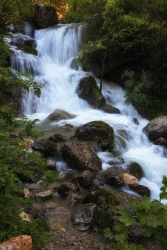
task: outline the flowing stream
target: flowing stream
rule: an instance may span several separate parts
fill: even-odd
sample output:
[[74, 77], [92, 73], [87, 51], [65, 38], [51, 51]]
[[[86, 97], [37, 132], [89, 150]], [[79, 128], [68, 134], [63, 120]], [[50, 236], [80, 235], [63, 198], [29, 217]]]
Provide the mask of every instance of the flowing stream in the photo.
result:
[[[126, 163], [134, 161], [141, 165], [145, 176], [138, 182], [148, 187], [151, 191], [151, 199], [159, 199], [160, 188], [162, 185], [162, 176], [167, 174], [167, 149], [161, 146], [153, 145], [142, 131], [144, 126], [148, 123], [148, 120], [142, 118], [132, 105], [125, 105], [125, 93], [123, 89], [114, 83], [104, 81], [103, 86], [103, 95], [105, 96], [107, 103], [120, 109], [121, 114], [110, 114], [94, 109], [85, 101], [79, 98], [76, 92], [78, 83], [81, 78], [92, 73], [89, 72], [83, 72], [81, 68], [76, 65], [76, 55], [79, 50], [79, 46], [82, 42], [82, 24], [59, 25], [49, 28], [35, 31], [34, 34], [29, 24], [25, 24], [25, 34], [16, 34], [13, 39], [21, 44], [23, 40], [34, 39], [36, 43], [36, 49], [39, 51], [37, 56], [25, 53], [13, 46], [11, 46], [15, 54], [11, 57], [11, 64], [13, 69], [23, 72], [27, 72], [34, 77], [34, 81], [38, 81], [43, 84], [42, 93], [40, 98], [34, 96], [32, 92], [26, 93], [23, 98], [23, 106], [25, 115], [30, 119], [39, 119], [41, 123], [46, 117], [56, 109], [61, 109], [76, 115], [75, 119], [52, 122], [52, 126], [61, 126], [67, 123], [77, 126], [95, 120], [103, 120], [114, 128], [116, 145], [116, 148], [121, 151]], [[97, 154], [101, 160], [103, 169], [111, 167], [108, 163], [114, 157], [110, 152], [99, 152]], [[138, 118], [139, 126], [134, 122], [134, 118]], [[98, 78], [97, 83], [99, 84]]]

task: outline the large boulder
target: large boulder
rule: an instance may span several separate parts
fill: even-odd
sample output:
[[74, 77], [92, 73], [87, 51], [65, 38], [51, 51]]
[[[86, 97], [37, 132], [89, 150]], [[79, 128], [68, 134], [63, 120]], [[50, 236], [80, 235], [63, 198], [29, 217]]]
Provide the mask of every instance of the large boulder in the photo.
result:
[[77, 142], [73, 142], [73, 141], [71, 142], [67, 142], [62, 148], [62, 155], [64, 159], [70, 167], [74, 169], [83, 171], [85, 170], [89, 170], [93, 172], [99, 172], [97, 171], [101, 170], [101, 163], [98, 157], [97, 156], [90, 147], [87, 146]]
[[110, 185], [116, 188], [119, 188], [124, 186], [124, 182], [123, 175], [125, 172], [125, 170], [123, 168], [114, 166], [115, 167], [108, 168], [105, 172], [104, 170], [103, 175], [105, 180], [104, 181], [105, 183]]
[[35, 141], [32, 145], [32, 149], [36, 151], [38, 151], [42, 153], [46, 156], [54, 156], [56, 152], [57, 146], [54, 142], [50, 141], [47, 141], [43, 139], [39, 139]]
[[128, 172], [132, 175], [136, 177], [138, 180], [142, 178], [144, 175], [142, 168], [139, 164], [135, 162], [131, 162], [127, 167]]
[[145, 128], [144, 129], [144, 130], [148, 136], [151, 141], [155, 141], [161, 138], [163, 138], [167, 139], [167, 116], [161, 116], [156, 118], [155, 118], [149, 122]]
[[58, 24], [58, 16], [54, 7], [42, 4], [36, 4], [34, 8], [34, 22], [38, 29], [39, 28], [46, 28], [50, 26], [52, 26]]
[[93, 121], [88, 123], [87, 123], [77, 128], [75, 135], [77, 138], [86, 141], [96, 141], [98, 146], [99, 146], [103, 149], [101, 150], [107, 150], [112, 151], [114, 147], [114, 131], [112, 127], [111, 127], [106, 123], [102, 121]]
[[1, 244], [0, 245], [0, 250], [10, 250], [8, 249], [13, 250], [32, 250], [32, 240], [31, 236], [25, 235], [20, 235], [22, 236], [14, 237], [8, 240]]
[[54, 112], [50, 114], [47, 118], [47, 119], [52, 120], [58, 121], [66, 119], [72, 119], [76, 117], [75, 115], [70, 114], [67, 112], [63, 110], [57, 109], [53, 111]]
[[144, 196], [150, 197], [150, 189], [147, 187], [142, 185], [136, 184], [130, 184], [129, 186], [131, 190], [132, 190], [138, 193], [139, 195]]
[[96, 108], [100, 108], [102, 106], [106, 104], [106, 102], [102, 94], [99, 89], [95, 80], [93, 76], [89, 76], [81, 79], [78, 86], [77, 91], [79, 97], [85, 100], [92, 106]]

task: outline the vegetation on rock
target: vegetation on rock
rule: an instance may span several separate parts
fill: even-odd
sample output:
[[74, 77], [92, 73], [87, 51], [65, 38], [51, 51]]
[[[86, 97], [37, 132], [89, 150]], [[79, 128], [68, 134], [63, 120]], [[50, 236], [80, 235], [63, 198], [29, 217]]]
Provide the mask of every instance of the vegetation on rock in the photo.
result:
[[167, 8], [167, 4], [165, 0], [159, 1], [145, 0], [141, 2], [136, 0], [132, 1], [106, 0], [101, 1], [85, 0], [69, 0], [69, 7], [67, 15], [67, 20], [71, 22], [82, 22], [86, 23], [85, 28], [85, 42], [79, 55], [79, 60], [85, 70], [91, 69], [99, 76], [106, 72], [120, 68], [127, 71], [123, 75], [127, 92], [126, 94], [127, 102], [132, 102], [142, 114], [148, 117], [154, 117], [160, 114], [166, 114], [167, 96], [167, 63], [167, 52], [166, 48], [167, 38], [167, 19], [166, 14]]

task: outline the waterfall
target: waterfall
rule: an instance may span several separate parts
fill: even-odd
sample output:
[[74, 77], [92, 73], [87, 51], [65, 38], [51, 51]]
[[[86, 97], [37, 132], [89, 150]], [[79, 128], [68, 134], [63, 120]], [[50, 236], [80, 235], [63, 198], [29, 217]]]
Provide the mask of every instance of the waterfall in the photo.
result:
[[[30, 119], [38, 118], [41, 122], [54, 110], [58, 108], [76, 115], [76, 118], [69, 120], [64, 120], [57, 122], [52, 122], [52, 125], [60, 126], [69, 123], [76, 126], [95, 120], [103, 120], [114, 128], [116, 145], [116, 148], [120, 150], [127, 164], [133, 160], [141, 165], [145, 176], [138, 182], [148, 187], [151, 191], [151, 199], [159, 199], [160, 188], [162, 185], [162, 176], [167, 174], [167, 149], [161, 146], [153, 145], [142, 131], [144, 126], [148, 123], [148, 120], [142, 118], [132, 105], [125, 105], [125, 91], [116, 84], [104, 81], [103, 86], [103, 94], [108, 104], [112, 105], [120, 109], [121, 114], [110, 114], [94, 109], [85, 101], [78, 97], [76, 90], [79, 80], [83, 77], [90, 74], [89, 72], [83, 72], [76, 63], [76, 56], [80, 49], [80, 45], [82, 42], [82, 24], [70, 24], [68, 25], [59, 25], [49, 28], [34, 31], [34, 38], [36, 42], [36, 48], [38, 52], [37, 56], [26, 54], [12, 46], [14, 54], [11, 58], [11, 64], [13, 69], [23, 72], [27, 72], [33, 76], [35, 81], [40, 81], [43, 85], [41, 98], [35, 97], [31, 91], [25, 94], [23, 100], [23, 104], [25, 115]], [[113, 157], [112, 153], [104, 152], [97, 152], [98, 155], [102, 162], [103, 170], [111, 166], [108, 163]], [[26, 26], [24, 38], [28, 36], [32, 38], [32, 30]], [[134, 122], [134, 118], [138, 118], [139, 126]], [[100, 80], [96, 79], [98, 84]]]

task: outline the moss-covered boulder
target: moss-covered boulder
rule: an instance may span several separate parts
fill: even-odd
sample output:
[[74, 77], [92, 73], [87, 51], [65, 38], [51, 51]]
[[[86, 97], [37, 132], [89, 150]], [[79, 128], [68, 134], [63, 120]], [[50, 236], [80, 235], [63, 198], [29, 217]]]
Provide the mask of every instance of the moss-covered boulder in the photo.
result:
[[96, 204], [97, 208], [98, 208], [96, 213], [95, 220], [97, 224], [100, 228], [104, 228], [108, 227], [111, 228], [112, 226], [113, 218], [114, 220], [115, 209], [119, 204], [119, 202], [117, 196], [114, 192], [109, 189], [104, 188], [100, 188], [98, 191], [90, 193], [84, 197], [83, 202], [85, 204], [89, 203], [94, 204]]
[[99, 89], [95, 80], [93, 76], [89, 76], [81, 79], [78, 86], [77, 91], [79, 97], [85, 100], [92, 106], [96, 108], [99, 108], [106, 104], [106, 102], [102, 94]]
[[80, 171], [89, 170], [93, 172], [99, 172], [97, 171], [101, 170], [101, 163], [98, 157], [97, 156], [90, 147], [87, 146], [77, 142], [71, 141], [72, 142], [67, 142], [62, 148], [62, 155], [65, 161], [67, 162], [68, 166], [72, 168]]
[[40, 4], [36, 4], [34, 7], [34, 23], [37, 28], [46, 28], [53, 25], [58, 24], [58, 16], [54, 7], [49, 5]]
[[86, 141], [96, 141], [98, 146], [99, 146], [104, 150], [112, 151], [114, 147], [114, 132], [113, 128], [106, 123], [102, 121], [94, 121], [87, 123], [77, 128], [76, 133], [75, 131], [75, 136], [79, 139]]

